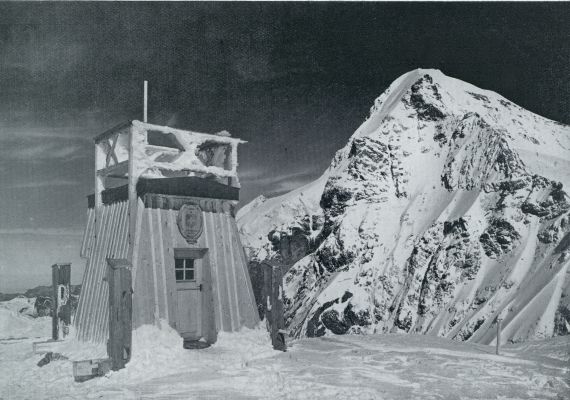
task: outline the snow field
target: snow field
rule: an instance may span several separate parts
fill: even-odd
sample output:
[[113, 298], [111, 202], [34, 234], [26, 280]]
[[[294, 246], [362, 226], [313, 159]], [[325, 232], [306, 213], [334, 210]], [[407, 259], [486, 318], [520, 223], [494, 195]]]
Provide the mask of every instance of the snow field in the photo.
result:
[[[289, 399], [554, 399], [561, 400], [570, 396], [570, 340], [566, 337], [514, 345], [504, 345], [501, 356], [496, 356], [492, 346], [456, 342], [441, 338], [419, 335], [402, 335], [398, 334], [329, 336], [291, 341], [286, 353], [272, 350], [267, 333], [263, 327], [231, 334], [221, 333], [216, 344], [204, 350], [183, 350], [181, 339], [174, 330], [162, 323], [162, 327], [144, 326], [133, 332], [133, 358], [125, 369], [82, 383], [73, 382], [71, 361], [57, 360], [41, 368], [36, 366], [41, 356], [32, 353], [32, 343], [39, 339], [8, 339], [0, 333], [0, 399]], [[70, 340], [62, 352], [76, 357], [96, 354], [97, 346], [82, 346]]]

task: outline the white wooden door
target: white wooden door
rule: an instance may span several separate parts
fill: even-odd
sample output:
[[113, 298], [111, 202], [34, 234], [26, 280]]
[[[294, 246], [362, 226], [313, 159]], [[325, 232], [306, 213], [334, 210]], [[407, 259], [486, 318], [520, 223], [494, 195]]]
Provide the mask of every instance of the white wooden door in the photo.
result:
[[202, 336], [202, 259], [182, 258], [175, 258], [175, 271], [177, 298], [177, 319], [176, 323], [177, 329], [181, 336], [190, 340], [199, 340]]

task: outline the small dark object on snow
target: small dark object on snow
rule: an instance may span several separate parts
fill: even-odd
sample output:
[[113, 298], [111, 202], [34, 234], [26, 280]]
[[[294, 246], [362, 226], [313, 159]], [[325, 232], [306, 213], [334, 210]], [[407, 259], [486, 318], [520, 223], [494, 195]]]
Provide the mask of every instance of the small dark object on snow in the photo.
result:
[[52, 302], [53, 302], [51, 297], [43, 296], [37, 296], [34, 305], [35, 310], [38, 317], [40, 317], [51, 316], [52, 312]]
[[52, 361], [59, 360], [67, 360], [68, 358], [64, 356], [59, 353], [48, 352], [37, 364], [38, 367], [43, 367], [43, 366], [48, 364]]
[[206, 342], [198, 340], [184, 340], [183, 344], [183, 348], [186, 349], [203, 349], [211, 346], [210, 345], [210, 344]]

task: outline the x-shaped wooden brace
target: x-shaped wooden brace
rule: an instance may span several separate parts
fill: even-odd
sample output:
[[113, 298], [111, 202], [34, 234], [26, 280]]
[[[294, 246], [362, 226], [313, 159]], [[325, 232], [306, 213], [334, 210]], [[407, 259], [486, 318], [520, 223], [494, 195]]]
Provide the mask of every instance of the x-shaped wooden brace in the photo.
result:
[[118, 133], [106, 140], [106, 146], [108, 149], [106, 155], [106, 167], [112, 166], [110, 164], [111, 159], [113, 159], [113, 165], [119, 164], [118, 163], [118, 159], [115, 153], [115, 148], [118, 141], [119, 135]]

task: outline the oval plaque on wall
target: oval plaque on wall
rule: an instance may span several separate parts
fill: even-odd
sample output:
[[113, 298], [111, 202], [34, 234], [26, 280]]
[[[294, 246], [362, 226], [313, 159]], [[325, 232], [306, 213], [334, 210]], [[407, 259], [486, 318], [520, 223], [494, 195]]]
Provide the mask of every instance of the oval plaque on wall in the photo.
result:
[[195, 204], [184, 204], [179, 210], [177, 218], [177, 224], [181, 235], [185, 238], [188, 243], [195, 243], [202, 233], [203, 229], [203, 221], [202, 212], [199, 206]]

